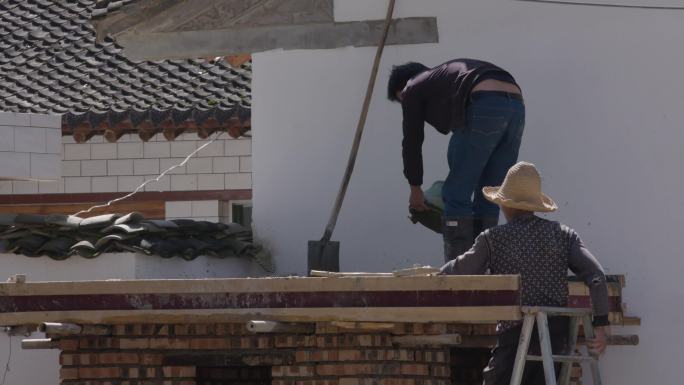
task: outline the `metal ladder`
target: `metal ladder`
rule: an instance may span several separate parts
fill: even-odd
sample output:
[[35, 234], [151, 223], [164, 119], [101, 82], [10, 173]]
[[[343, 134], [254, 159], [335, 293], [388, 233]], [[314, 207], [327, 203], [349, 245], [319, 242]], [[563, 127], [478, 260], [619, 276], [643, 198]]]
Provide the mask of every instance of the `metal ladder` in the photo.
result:
[[[583, 325], [585, 338], [589, 339], [594, 338], [594, 331], [591, 318], [591, 309], [581, 309], [550, 307], [522, 307], [524, 319], [510, 385], [520, 385], [526, 361], [542, 361], [546, 385], [569, 385], [573, 363], [590, 363], [593, 385], [602, 385], [598, 364], [598, 357], [591, 355], [574, 355], [577, 343], [580, 319]], [[553, 355], [548, 324], [548, 315], [570, 317], [568, 347], [565, 355]], [[529, 355], [528, 351], [535, 320], [536, 320], [542, 356]], [[554, 368], [554, 362], [562, 362], [562, 369], [557, 383]]]

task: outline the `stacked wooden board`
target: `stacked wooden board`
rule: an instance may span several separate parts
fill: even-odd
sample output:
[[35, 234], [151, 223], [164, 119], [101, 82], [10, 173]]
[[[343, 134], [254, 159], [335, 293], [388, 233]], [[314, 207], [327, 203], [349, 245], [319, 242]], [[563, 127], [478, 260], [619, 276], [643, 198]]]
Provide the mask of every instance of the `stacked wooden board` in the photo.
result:
[[[0, 283], [0, 325], [8, 326], [46, 322], [68, 322], [88, 324], [159, 323], [180, 322], [241, 322], [255, 319], [294, 322], [325, 322], [334, 321], [367, 322], [438, 322], [473, 323], [520, 319], [519, 276], [428, 276], [315, 278], [309, 277], [180, 280], [152, 280]], [[613, 323], [621, 323], [623, 319], [620, 282], [610, 283], [611, 316]], [[572, 282], [570, 286], [570, 307], [590, 307], [589, 292], [582, 283]]]

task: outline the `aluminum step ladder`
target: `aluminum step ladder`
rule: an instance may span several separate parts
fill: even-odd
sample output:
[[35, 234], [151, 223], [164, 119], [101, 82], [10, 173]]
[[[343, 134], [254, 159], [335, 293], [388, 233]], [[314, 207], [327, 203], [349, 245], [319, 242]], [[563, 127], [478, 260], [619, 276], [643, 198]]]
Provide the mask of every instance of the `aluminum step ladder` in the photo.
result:
[[[591, 317], [592, 309], [583, 309], [548, 307], [522, 307], [524, 319], [510, 385], [520, 385], [526, 361], [542, 361], [546, 385], [569, 385], [570, 381], [572, 365], [576, 363], [589, 363], [593, 381], [593, 385], [602, 385], [600, 376], [597, 356], [591, 355], [574, 354], [577, 343], [580, 319], [582, 322], [585, 338], [589, 339], [594, 338], [594, 331]], [[568, 346], [565, 355], [553, 355], [548, 324], [548, 315], [555, 316], [565, 316], [570, 318]], [[529, 355], [528, 350], [535, 322], [536, 320], [542, 356]], [[557, 383], [554, 368], [554, 362], [562, 363], [560, 375]]]

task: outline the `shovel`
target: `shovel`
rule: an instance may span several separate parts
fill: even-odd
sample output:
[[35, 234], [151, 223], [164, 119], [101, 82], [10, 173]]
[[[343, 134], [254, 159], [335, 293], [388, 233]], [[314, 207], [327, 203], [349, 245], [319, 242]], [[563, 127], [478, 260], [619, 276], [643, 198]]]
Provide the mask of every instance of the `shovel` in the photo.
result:
[[391, 24], [395, 3], [396, 0], [389, 0], [388, 8], [382, 36], [377, 49], [362, 109], [357, 126], [347, 166], [340, 187], [339, 191], [323, 236], [319, 241], [308, 241], [308, 271], [314, 270], [339, 271], [339, 255], [340, 245], [338, 241], [331, 241], [331, 239], [354, 167], [373, 92], [379, 65]]

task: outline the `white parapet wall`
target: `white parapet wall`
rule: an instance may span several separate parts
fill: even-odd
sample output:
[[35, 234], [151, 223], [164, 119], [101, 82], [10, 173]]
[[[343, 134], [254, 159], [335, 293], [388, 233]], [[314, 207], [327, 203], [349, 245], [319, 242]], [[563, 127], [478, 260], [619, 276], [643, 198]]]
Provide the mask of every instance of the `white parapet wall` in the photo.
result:
[[[4, 112], [0, 112], [0, 166], [0, 179], [26, 179], [55, 180], [61, 178], [61, 160], [62, 156], [61, 133], [61, 115]], [[20, 184], [29, 182], [22, 181], [16, 183]]]
[[[356, 166], [333, 239], [341, 242], [341, 268], [345, 271], [386, 271], [415, 263], [437, 265], [443, 262], [441, 236], [408, 221], [408, 185], [402, 174], [401, 145], [401, 107], [386, 100], [387, 79], [392, 65], [416, 60], [432, 66], [461, 56], [489, 60], [509, 70], [521, 84], [527, 109], [527, 119], [520, 159], [535, 162], [543, 175], [544, 188], [562, 207], [553, 217], [574, 227], [609, 273], [628, 275], [624, 296], [630, 314], [641, 316], [644, 324], [635, 331], [642, 337], [638, 347], [610, 347], [601, 364], [605, 383], [629, 385], [677, 385], [683, 383], [677, 369], [682, 350], [674, 337], [684, 321], [680, 295], [684, 259], [681, 255], [681, 231], [684, 152], [682, 77], [677, 75], [684, 66], [684, 51], [679, 48], [684, 30], [684, 10], [587, 6], [511, 0], [425, 1], [398, 0], [395, 17], [437, 16], [440, 44], [386, 47]], [[281, 274], [306, 272], [307, 240], [321, 238], [345, 167], [375, 51], [370, 47], [309, 51], [275, 51], [253, 55], [253, 118], [254, 222], [257, 233], [268, 244]], [[447, 175], [447, 138], [426, 125], [424, 152], [426, 185]], [[335, 2], [336, 22], [383, 18], [387, 1], [346, 0]], [[665, 1], [603, 1], [607, 4], [664, 5]]]

